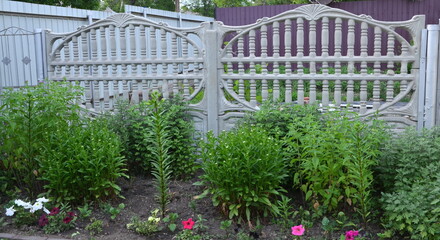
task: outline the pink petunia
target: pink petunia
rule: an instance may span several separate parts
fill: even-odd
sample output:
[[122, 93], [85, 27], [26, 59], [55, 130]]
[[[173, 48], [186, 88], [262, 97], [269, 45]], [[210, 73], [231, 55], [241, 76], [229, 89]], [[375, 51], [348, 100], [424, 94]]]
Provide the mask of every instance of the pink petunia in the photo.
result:
[[345, 240], [354, 240], [357, 235], [358, 237], [359, 233], [358, 231], [350, 230], [351, 231], [347, 231], [345, 235]]
[[186, 221], [182, 221], [183, 226], [185, 226], [182, 228], [187, 229], [192, 229], [194, 224], [196, 223], [191, 219], [193, 218], [190, 218]]
[[299, 226], [295, 226], [291, 228], [292, 232], [292, 235], [298, 236], [302, 236], [304, 234], [305, 230], [306, 229], [302, 226], [304, 225], [297, 225]]
[[77, 215], [73, 212], [68, 212], [67, 215], [72, 218], [76, 216]]
[[45, 214], [43, 214], [39, 219], [39, 221], [38, 222], [40, 227], [43, 227], [49, 223], [49, 220]]
[[63, 221], [65, 224], [71, 223], [70, 222], [74, 219], [72, 218], [68, 216], [64, 218]]
[[56, 207], [52, 208], [52, 209], [49, 214], [51, 216], [53, 216], [59, 213], [60, 211], [60, 209]]

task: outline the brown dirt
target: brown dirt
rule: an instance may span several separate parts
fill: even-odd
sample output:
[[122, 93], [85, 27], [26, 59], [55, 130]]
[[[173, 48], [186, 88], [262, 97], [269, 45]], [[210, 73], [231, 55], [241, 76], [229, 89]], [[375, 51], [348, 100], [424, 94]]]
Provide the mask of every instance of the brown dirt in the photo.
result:
[[[173, 212], [179, 215], [176, 232], [171, 232], [164, 224], [162, 230], [150, 236], [142, 236], [126, 228], [126, 224], [130, 223], [133, 216], [139, 216], [141, 220], [145, 220], [150, 216], [150, 212], [159, 207], [155, 199], [156, 190], [151, 178], [132, 177], [130, 180], [120, 180], [119, 184], [122, 188], [122, 195], [126, 198], [116, 200], [111, 202], [112, 206], [116, 206], [121, 203], [125, 203], [125, 207], [114, 221], [110, 219], [110, 215], [98, 207], [95, 208], [91, 217], [98, 219], [103, 220], [104, 224], [103, 230], [99, 235], [93, 236], [84, 228], [90, 223], [90, 219], [86, 219], [80, 218], [76, 223], [76, 228], [58, 235], [63, 238], [82, 239], [135, 240], [139, 239], [158, 240], [171, 240], [176, 234], [182, 230], [181, 221], [191, 218], [196, 221], [199, 214], [207, 221], [203, 224], [208, 228], [203, 234], [210, 237], [203, 239], [209, 239], [218, 240], [223, 239], [227, 240], [238, 239], [242, 240], [247, 238], [238, 238], [237, 232], [243, 232], [254, 237], [248, 239], [265, 239], [269, 240], [288, 239], [292, 239], [289, 229], [285, 229], [269, 221], [262, 221], [263, 229], [256, 230], [257, 234], [250, 233], [248, 227], [233, 223], [231, 227], [227, 231], [220, 229], [220, 222], [228, 219], [221, 214], [220, 210], [212, 205], [211, 199], [208, 197], [202, 199], [194, 200], [194, 196], [200, 195], [203, 191], [202, 187], [193, 185], [197, 178], [186, 181], [172, 181], [169, 187], [171, 192], [171, 200], [168, 206], [168, 212]], [[25, 235], [43, 236], [48, 237], [37, 227], [27, 227], [20, 229], [15, 228], [9, 224], [3, 232]], [[321, 229], [320, 224], [314, 224], [313, 228], [307, 229], [306, 234], [302, 239], [326, 239]], [[335, 239], [339, 239], [340, 233], [333, 235]]]

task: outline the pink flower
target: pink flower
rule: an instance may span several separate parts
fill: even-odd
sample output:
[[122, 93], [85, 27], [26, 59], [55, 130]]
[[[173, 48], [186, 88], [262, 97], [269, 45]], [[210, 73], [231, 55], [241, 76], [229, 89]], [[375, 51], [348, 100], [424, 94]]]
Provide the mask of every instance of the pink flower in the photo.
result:
[[297, 225], [299, 226], [295, 226], [291, 228], [292, 230], [292, 235], [298, 236], [302, 236], [304, 234], [305, 230], [306, 229], [302, 226], [304, 225]]
[[195, 223], [192, 219], [193, 218], [190, 218], [186, 221], [182, 221], [182, 223], [184, 227], [184, 229], [192, 229], [192, 228]]
[[51, 216], [53, 216], [59, 213], [60, 211], [60, 209], [56, 207], [52, 208], [52, 209], [49, 214]]
[[49, 223], [49, 220], [45, 214], [43, 214], [39, 219], [39, 221], [38, 222], [40, 227], [43, 227]]
[[355, 237], [359, 235], [359, 232], [357, 231], [349, 230], [351, 231], [347, 231], [345, 235], [345, 240], [354, 240], [355, 238]]
[[65, 224], [71, 223], [70, 222], [74, 219], [72, 218], [68, 216], [64, 218], [63, 221]]
[[73, 212], [68, 212], [67, 215], [72, 218], [76, 216], [77, 215]]

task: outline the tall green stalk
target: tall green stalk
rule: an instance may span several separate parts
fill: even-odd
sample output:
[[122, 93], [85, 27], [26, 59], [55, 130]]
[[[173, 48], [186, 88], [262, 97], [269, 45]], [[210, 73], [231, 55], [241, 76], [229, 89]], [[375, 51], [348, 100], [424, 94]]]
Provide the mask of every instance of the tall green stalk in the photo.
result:
[[152, 108], [151, 124], [153, 130], [152, 134], [148, 136], [154, 144], [152, 151], [154, 157], [151, 160], [152, 170], [152, 174], [155, 178], [155, 182], [158, 193], [157, 197], [159, 202], [162, 216], [164, 216], [166, 211], [166, 206], [169, 201], [168, 191], [169, 193], [168, 185], [172, 172], [170, 167], [171, 161], [169, 153], [170, 143], [166, 122], [165, 113], [163, 109], [163, 100], [160, 99], [160, 94], [157, 92], [152, 93], [152, 99], [148, 103]]

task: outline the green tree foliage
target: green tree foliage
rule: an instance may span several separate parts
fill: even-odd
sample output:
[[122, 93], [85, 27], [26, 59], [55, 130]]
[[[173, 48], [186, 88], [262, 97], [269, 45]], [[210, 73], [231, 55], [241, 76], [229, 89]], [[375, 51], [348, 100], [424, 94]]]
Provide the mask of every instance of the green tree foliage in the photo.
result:
[[216, 0], [192, 0], [183, 3], [182, 8], [183, 11], [188, 11], [200, 14], [201, 15], [210, 17], [214, 17], [214, 13], [216, 6], [214, 2]]
[[73, 8], [88, 9], [98, 9], [100, 5], [101, 1], [99, 0], [18, 0], [16, 1], [27, 2], [32, 3], [49, 5], [62, 6], [66, 7], [69, 6]]
[[214, 0], [214, 2], [216, 6], [221, 8], [232, 7], [236, 7], [249, 6], [253, 5], [253, 2], [249, 0]]
[[173, 0], [103, 0], [103, 4], [102, 8], [104, 8], [108, 7], [117, 12], [124, 12], [124, 5], [129, 5], [145, 7], [170, 11], [174, 11], [175, 9], [175, 1]]

